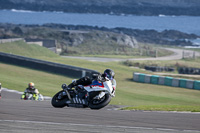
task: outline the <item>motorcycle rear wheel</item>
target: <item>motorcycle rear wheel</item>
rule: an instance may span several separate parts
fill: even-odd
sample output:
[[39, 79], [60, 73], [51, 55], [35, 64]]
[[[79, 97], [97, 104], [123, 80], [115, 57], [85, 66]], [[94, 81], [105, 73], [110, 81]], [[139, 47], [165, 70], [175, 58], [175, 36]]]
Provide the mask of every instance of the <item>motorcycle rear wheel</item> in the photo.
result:
[[68, 97], [64, 98], [60, 100], [58, 100], [58, 95], [63, 92], [63, 91], [64, 90], [60, 91], [54, 95], [54, 96], [51, 101], [52, 106], [56, 108], [62, 108], [66, 106], [67, 106], [66, 103], [66, 102], [68, 99]]
[[106, 95], [102, 98], [98, 100], [96, 99], [91, 100], [89, 103], [89, 108], [94, 109], [100, 109], [104, 107], [109, 104], [111, 100], [111, 96], [108, 94], [104, 94]]

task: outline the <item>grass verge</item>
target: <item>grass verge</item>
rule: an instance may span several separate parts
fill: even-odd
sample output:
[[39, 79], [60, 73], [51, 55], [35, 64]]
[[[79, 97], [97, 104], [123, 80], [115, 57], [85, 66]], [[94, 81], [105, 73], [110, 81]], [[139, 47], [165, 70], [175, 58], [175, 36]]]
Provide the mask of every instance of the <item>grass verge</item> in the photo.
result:
[[198, 106], [194, 107], [196, 106], [188, 106], [190, 105], [186, 106], [182, 105], [183, 106], [179, 105], [147, 105], [149, 106], [144, 106], [128, 107], [122, 108], [119, 110], [133, 110], [138, 111], [136, 110], [151, 111], [170, 111], [185, 112], [200, 112], [200, 107]]
[[13, 54], [24, 56], [35, 58], [38, 57], [49, 57], [51, 58], [56, 57], [60, 57], [53, 52], [44, 47], [38, 46], [40, 45], [32, 44], [31, 45], [26, 43], [22, 41], [15, 41], [17, 42], [6, 43], [0, 44], [0, 52], [3, 52]]

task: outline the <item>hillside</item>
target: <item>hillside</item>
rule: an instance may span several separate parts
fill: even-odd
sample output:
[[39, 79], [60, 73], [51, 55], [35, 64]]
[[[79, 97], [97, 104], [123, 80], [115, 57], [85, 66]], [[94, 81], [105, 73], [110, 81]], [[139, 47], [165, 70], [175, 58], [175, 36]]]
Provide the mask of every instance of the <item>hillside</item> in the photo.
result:
[[134, 49], [134, 48], [138, 48], [138, 44], [136, 40], [133, 36], [106, 31], [101, 31], [93, 29], [94, 30], [67, 30], [67, 28], [61, 25], [61, 27], [57, 27], [52, 25], [53, 27], [34, 25], [22, 25], [4, 24], [0, 24], [0, 38], [4, 39], [9, 38], [19, 38], [40, 39], [48, 39], [57, 40], [57, 47], [61, 48], [64, 55], [65, 54], [103, 54], [108, 53], [112, 54], [116, 51], [122, 54], [126, 54], [127, 50], [131, 49], [131, 53]]
[[168, 15], [188, 15], [199, 16], [200, 14], [199, 10], [200, 8], [200, 1], [194, 0], [124, 0], [126, 1], [118, 0], [108, 0], [110, 1], [104, 0], [57, 0], [53, 1], [49, 0], [10, 0], [4, 1], [6, 0], [0, 0], [0, 9], [13, 9], [24, 10], [45, 11], [61, 11], [66, 12], [87, 13], [93, 13], [114, 14], [119, 15], [124, 14], [145, 15], [157, 15], [161, 14]]
[[[143, 45], [149, 44], [153, 44], [175, 46], [189, 46], [193, 45], [190, 40], [199, 38], [200, 37], [194, 34], [189, 34], [181, 32], [174, 30], [167, 30], [160, 32], [153, 30], [144, 30], [121, 28], [109, 28], [93, 26], [75, 25], [54, 24], [34, 25], [25, 25], [19, 24], [21, 25], [9, 24], [0, 24], [0, 39], [13, 38], [18, 38], [41, 39], [46, 39], [57, 40], [57, 47], [62, 48], [62, 54], [74, 54], [78, 55], [87, 54], [100, 54], [109, 55], [107, 54], [114, 55], [127, 55], [136, 56], [140, 55], [141, 57], [141, 49], [145, 50], [152, 50], [152, 46], [148, 45], [147, 47]], [[146, 52], [142, 52], [146, 57]]]

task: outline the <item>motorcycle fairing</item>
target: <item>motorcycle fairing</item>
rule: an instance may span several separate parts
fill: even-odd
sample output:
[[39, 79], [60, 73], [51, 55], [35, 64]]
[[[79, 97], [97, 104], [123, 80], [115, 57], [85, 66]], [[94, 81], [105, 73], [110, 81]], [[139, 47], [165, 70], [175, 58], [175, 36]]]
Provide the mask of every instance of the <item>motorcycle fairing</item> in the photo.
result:
[[96, 80], [94, 81], [93, 82], [90, 86], [95, 87], [96, 86], [104, 88], [104, 84], [101, 82]]
[[111, 81], [100, 82], [98, 81], [93, 81], [93, 83], [88, 86], [84, 86], [84, 87], [88, 92], [97, 91], [104, 91], [110, 93], [111, 93], [113, 88], [112, 89], [112, 85]]

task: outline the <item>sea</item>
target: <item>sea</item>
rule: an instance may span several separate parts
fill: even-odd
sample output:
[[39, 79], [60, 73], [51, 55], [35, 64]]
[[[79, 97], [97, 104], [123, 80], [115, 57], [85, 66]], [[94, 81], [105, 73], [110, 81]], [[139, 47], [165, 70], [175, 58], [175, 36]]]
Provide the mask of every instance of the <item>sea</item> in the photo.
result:
[[[135, 29], [139, 29], [143, 30], [145, 29], [149, 30], [152, 29], [160, 32], [164, 30], [176, 30], [187, 33], [193, 34], [200, 35], [200, 16], [169, 16], [161, 14], [157, 16], [145, 16], [127, 15], [123, 14], [119, 15], [107, 14], [102, 14], [80, 13], [72, 13], [56, 12], [52, 12], [46, 11], [40, 12], [25, 10], [20, 10], [12, 9], [10, 10], [0, 10], [0, 23], [26, 24], [36, 24], [40, 25], [48, 23], [66, 24], [73, 25], [83, 25], [94, 26], [112, 28], [121, 27]], [[195, 45], [200, 45], [200, 38], [199, 38], [195, 40], [192, 40]]]

